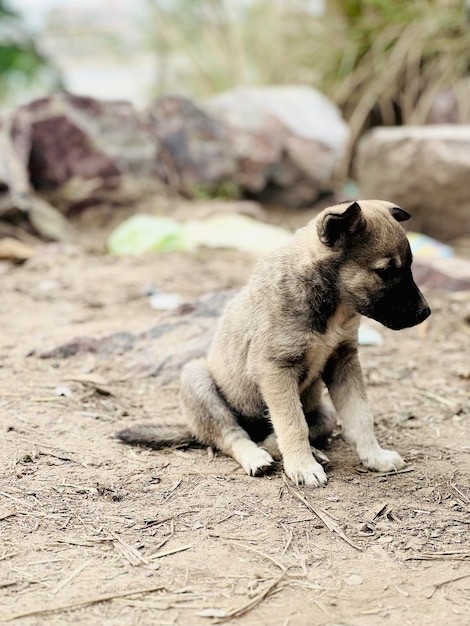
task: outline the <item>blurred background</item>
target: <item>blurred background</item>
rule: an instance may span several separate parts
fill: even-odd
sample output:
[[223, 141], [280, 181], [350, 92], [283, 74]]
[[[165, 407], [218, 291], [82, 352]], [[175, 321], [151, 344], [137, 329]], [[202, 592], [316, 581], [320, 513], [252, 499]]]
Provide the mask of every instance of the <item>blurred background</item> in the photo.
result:
[[[125, 193], [127, 207], [134, 202], [136, 212], [149, 210], [141, 200], [155, 196], [157, 180], [165, 197], [199, 200], [252, 200], [273, 211], [263, 218], [294, 227], [306, 221], [305, 214], [292, 224], [293, 212], [284, 209], [317, 209], [344, 197], [387, 196], [414, 213], [414, 229], [467, 250], [465, 238], [470, 232], [469, 133], [470, 113], [470, 3], [466, 0], [331, 0], [9, 0], [0, 0], [0, 110], [3, 121], [3, 163], [0, 167], [0, 214], [7, 220], [20, 213], [42, 237], [61, 238], [65, 227], [57, 213], [70, 220], [91, 207], [117, 203], [109, 188], [134, 185], [134, 193]], [[56, 226], [38, 227], [45, 211]]]
[[124, 98], [142, 107], [158, 94], [177, 93], [197, 98], [205, 97], [242, 85], [303, 84], [317, 88], [338, 104], [346, 118], [360, 126], [373, 112], [377, 123], [422, 123], [429, 120], [437, 96], [449, 90], [456, 115], [468, 113], [469, 29], [469, 3], [464, 0], [419, 0], [415, 2], [375, 0], [249, 0], [51, 0], [0, 0], [2, 103], [8, 105], [23, 103], [35, 96], [48, 94], [60, 86], [73, 93], [101, 98]]

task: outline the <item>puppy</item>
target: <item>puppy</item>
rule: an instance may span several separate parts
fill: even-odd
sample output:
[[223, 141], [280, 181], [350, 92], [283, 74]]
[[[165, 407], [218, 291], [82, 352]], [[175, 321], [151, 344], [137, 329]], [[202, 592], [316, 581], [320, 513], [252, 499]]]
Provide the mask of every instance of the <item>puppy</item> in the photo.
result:
[[196, 442], [213, 447], [234, 458], [250, 476], [264, 474], [271, 466], [274, 458], [282, 458], [286, 475], [297, 484], [324, 486], [328, 480], [325, 471], [312, 453], [311, 444], [329, 435], [336, 423], [322, 402], [322, 391], [325, 384], [342, 425], [344, 437], [354, 448], [365, 467], [378, 471], [398, 470], [406, 465], [397, 452], [381, 449], [374, 434], [372, 414], [368, 404], [358, 356], [358, 329], [361, 315], [374, 319], [391, 329], [398, 330], [422, 323], [430, 314], [430, 308], [414, 281], [411, 270], [412, 256], [405, 232], [399, 223], [410, 218], [409, 214], [389, 201], [367, 200], [339, 204], [326, 209], [306, 226], [297, 231], [288, 243], [259, 261], [248, 283], [228, 304], [222, 316], [207, 358], [190, 362], [183, 368], [181, 382], [181, 407], [188, 426], [139, 426], [122, 431], [118, 436], [125, 442], [159, 447]]

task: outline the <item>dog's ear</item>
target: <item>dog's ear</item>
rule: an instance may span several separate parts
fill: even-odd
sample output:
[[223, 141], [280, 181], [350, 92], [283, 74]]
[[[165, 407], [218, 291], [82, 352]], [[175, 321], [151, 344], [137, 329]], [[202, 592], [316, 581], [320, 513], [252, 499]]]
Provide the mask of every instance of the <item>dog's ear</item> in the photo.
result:
[[318, 225], [318, 234], [321, 242], [332, 248], [340, 237], [355, 234], [363, 227], [365, 223], [360, 205], [356, 202], [353, 202], [343, 210], [333, 209], [332, 212], [327, 212]]
[[399, 222], [407, 221], [411, 216], [409, 213], [398, 207], [392, 207], [388, 209], [390, 213], [395, 220]]

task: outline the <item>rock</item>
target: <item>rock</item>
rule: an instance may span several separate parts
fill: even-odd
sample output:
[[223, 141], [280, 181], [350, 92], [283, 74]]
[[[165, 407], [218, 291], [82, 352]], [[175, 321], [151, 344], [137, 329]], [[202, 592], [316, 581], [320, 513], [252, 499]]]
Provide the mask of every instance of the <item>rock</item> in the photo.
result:
[[343, 579], [346, 584], [350, 586], [358, 586], [363, 584], [363, 578], [358, 574], [351, 574], [349, 575], [344, 577]]
[[15, 263], [21, 263], [31, 258], [34, 254], [34, 250], [26, 244], [16, 239], [9, 237], [0, 238], [0, 260], [9, 260]]
[[[12, 130], [9, 140], [17, 154], [15, 163], [20, 163], [22, 190], [30, 188], [66, 215], [73, 215], [95, 204], [127, 205], [143, 198], [150, 198], [169, 187], [174, 191], [190, 195], [215, 190], [219, 184], [229, 185], [234, 178], [235, 164], [224, 126], [187, 99], [180, 97], [166, 97], [158, 99], [145, 111], [138, 113], [128, 101], [102, 101], [65, 93], [59, 93], [32, 102], [17, 109], [9, 120]], [[5, 185], [6, 171], [4, 164], [0, 162], [0, 193]]]
[[12, 115], [12, 124], [17, 130], [16, 136], [27, 149], [28, 178], [34, 190], [64, 213], [73, 214], [91, 205], [103, 202], [126, 203], [157, 188], [164, 176], [163, 169], [159, 161], [159, 146], [151, 134], [148, 121], [144, 115], [139, 115], [128, 102], [114, 101], [102, 101], [61, 93], [34, 101], [17, 109]]
[[15, 140], [15, 130], [12, 126], [10, 119], [5, 118], [0, 120], [0, 216], [7, 215], [14, 209], [14, 196], [25, 197], [29, 191], [29, 183], [27, 169], [28, 148], [22, 150]]
[[260, 88], [242, 88], [227, 92], [210, 99], [206, 104], [206, 109], [224, 122], [237, 164], [236, 180], [240, 187], [260, 199], [293, 206], [303, 206], [313, 203], [321, 194], [334, 190], [334, 172], [348, 140], [348, 129], [337, 108], [323, 95], [309, 87], [297, 86], [277, 86]]
[[434, 98], [429, 111], [426, 117], [426, 124], [452, 124], [461, 123], [459, 112], [459, 102], [456, 93], [451, 90], [438, 92]]
[[34, 229], [44, 238], [48, 240], [59, 241], [64, 241], [70, 238], [71, 232], [70, 225], [59, 211], [46, 201], [32, 194], [31, 193], [23, 204], [24, 211], [28, 214], [30, 222]]
[[189, 195], [198, 195], [200, 188], [210, 190], [222, 183], [232, 180], [235, 173], [235, 162], [224, 125], [199, 108], [187, 98], [176, 96], [161, 97], [151, 104], [147, 111], [150, 119], [149, 123], [151, 132], [161, 147], [160, 160], [166, 168], [166, 183]]
[[456, 258], [436, 259], [416, 259], [413, 264], [413, 274], [417, 283], [422, 287], [437, 289], [453, 292], [458, 291], [470, 291], [470, 260], [454, 257]]
[[178, 380], [183, 366], [190, 360], [203, 357], [207, 352], [216, 327], [215, 319], [219, 317], [225, 305], [234, 294], [233, 290], [210, 293], [192, 302], [184, 303], [174, 311], [169, 312], [165, 318], [155, 326], [140, 332], [118, 332], [102, 337], [80, 337], [61, 345], [31, 354], [38, 354], [39, 358], [56, 360], [70, 358], [76, 355], [91, 353], [98, 359], [112, 359], [116, 366], [132, 376], [145, 377], [154, 377], [157, 385], [165, 385]]
[[215, 98], [203, 109], [186, 98], [173, 96], [158, 99], [142, 112], [137, 112], [128, 101], [102, 101], [65, 93], [58, 93], [32, 102], [17, 109], [7, 118], [0, 120], [0, 217], [15, 212], [28, 214], [31, 224], [41, 235], [50, 239], [64, 239], [67, 235], [66, 221], [60, 215], [70, 216], [96, 204], [128, 206], [171, 191], [194, 197], [217, 193], [233, 198], [240, 191], [282, 204], [299, 206], [311, 204], [321, 194], [334, 190], [333, 175], [347, 139], [347, 128], [338, 111], [324, 96], [307, 87], [272, 87], [231, 91]]
[[21, 222], [21, 214], [27, 215], [33, 228], [44, 238], [55, 240], [66, 240], [69, 235], [69, 227], [66, 221], [58, 211], [46, 201], [36, 197], [31, 188], [28, 169], [31, 146], [31, 136], [28, 125], [21, 117], [17, 120], [13, 117], [0, 120], [0, 217], [19, 216]]
[[421, 231], [441, 241], [446, 241], [470, 232], [470, 125], [433, 125], [418, 127], [377, 128], [367, 133], [359, 143], [355, 166], [362, 197], [376, 197], [391, 200], [411, 213], [413, 230]]

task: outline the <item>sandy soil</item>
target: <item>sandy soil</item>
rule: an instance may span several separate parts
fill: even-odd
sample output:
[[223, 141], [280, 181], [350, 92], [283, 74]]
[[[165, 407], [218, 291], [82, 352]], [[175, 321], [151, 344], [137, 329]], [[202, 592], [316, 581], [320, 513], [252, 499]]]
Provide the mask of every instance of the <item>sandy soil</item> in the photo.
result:
[[148, 420], [178, 419], [177, 386], [140, 375], [111, 355], [87, 353], [61, 359], [41, 359], [39, 355], [79, 336], [102, 337], [116, 331], [143, 331], [167, 315], [151, 310], [145, 291], [150, 283], [190, 299], [210, 291], [241, 285], [248, 275], [254, 259], [232, 252], [204, 252], [198, 255], [115, 259], [85, 251], [83, 247], [51, 244], [38, 247], [35, 257], [22, 266], [1, 263], [0, 411], [0, 621], [25, 625], [198, 625], [222, 622], [250, 625], [346, 625], [350, 626], [468, 624], [470, 597], [470, 495], [468, 475], [470, 400], [470, 294], [427, 293], [434, 312], [427, 325], [399, 333], [383, 330], [384, 346], [360, 349], [380, 442], [399, 451], [409, 463], [405, 471], [391, 476], [365, 472], [338, 433], [329, 444], [329, 483], [325, 489], [293, 489], [285, 483], [281, 469], [263, 478], [248, 478], [233, 460], [202, 450], [153, 451], [123, 446], [112, 435], [123, 426]]

